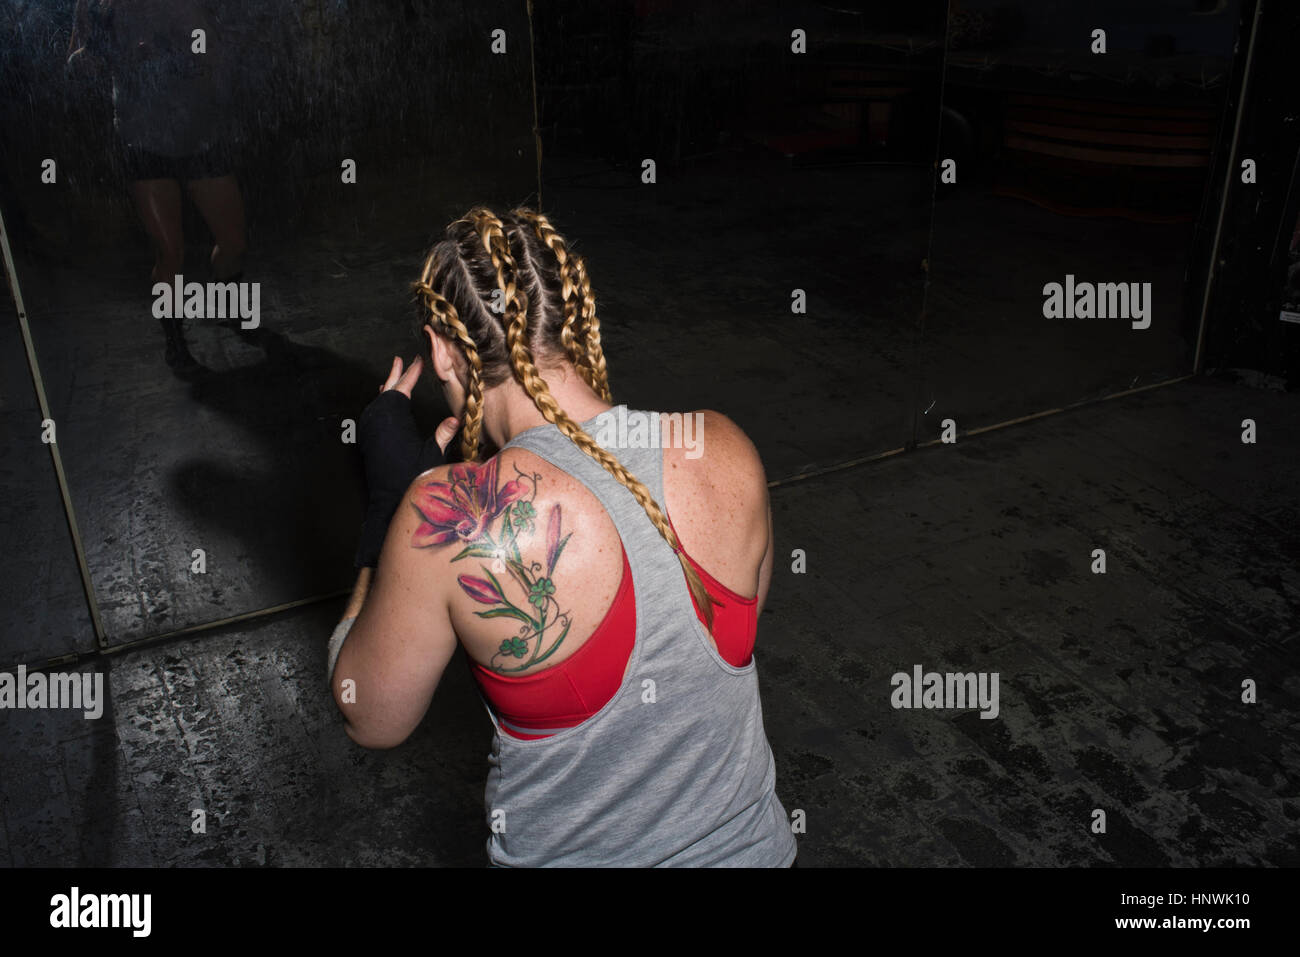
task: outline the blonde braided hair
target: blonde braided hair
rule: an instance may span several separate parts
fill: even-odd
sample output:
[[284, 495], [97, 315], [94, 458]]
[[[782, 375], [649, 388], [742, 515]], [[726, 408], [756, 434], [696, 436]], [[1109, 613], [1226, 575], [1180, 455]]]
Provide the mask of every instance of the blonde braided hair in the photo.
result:
[[582, 298], [582, 328], [584, 333], [585, 351], [595, 379], [603, 384], [608, 393], [608, 381], [607, 368], [601, 342], [599, 322], [595, 312], [595, 304], [585, 266], [585, 260], [579, 257], [575, 267], [578, 278], [577, 286]]
[[463, 347], [468, 366], [469, 382], [461, 439], [462, 455], [465, 461], [474, 461], [477, 457], [482, 425], [483, 381], [482, 361], [477, 347], [453, 304], [436, 291], [429, 283], [434, 267], [434, 257], [431, 253], [425, 263], [420, 279], [413, 285], [425, 298], [430, 311], [430, 319], [437, 327], [451, 334]]
[[[502, 320], [509, 367], [545, 419], [629, 490], [678, 558], [693, 599], [704, 615], [710, 634], [714, 624], [713, 599], [686, 558], [680, 542], [663, 511], [644, 484], [569, 417], [554, 398], [538, 369], [530, 343], [528, 322], [529, 296], [520, 284], [519, 269], [504, 223], [489, 208], [475, 207], [459, 222], [471, 225], [489, 259], [505, 304]], [[539, 239], [557, 256], [565, 320], [558, 334], [566, 354], [594, 392], [607, 402], [612, 401], [590, 283], [582, 259], [570, 252], [546, 217], [527, 209], [515, 209], [512, 216], [519, 222], [530, 222]], [[426, 297], [434, 323], [449, 330], [466, 351], [471, 381], [465, 414], [463, 446], [466, 460], [471, 462], [477, 453], [482, 421], [483, 368], [479, 349], [452, 304], [431, 287], [435, 257], [431, 252], [416, 288]], [[492, 322], [493, 339], [500, 325]]]
[[521, 208], [513, 211], [516, 217], [531, 222], [537, 235], [556, 256], [559, 263], [565, 321], [559, 333], [567, 355], [595, 393], [608, 403], [613, 401], [599, 335], [599, 324], [595, 314], [595, 304], [583, 258], [569, 251], [563, 240], [545, 216], [535, 211]]

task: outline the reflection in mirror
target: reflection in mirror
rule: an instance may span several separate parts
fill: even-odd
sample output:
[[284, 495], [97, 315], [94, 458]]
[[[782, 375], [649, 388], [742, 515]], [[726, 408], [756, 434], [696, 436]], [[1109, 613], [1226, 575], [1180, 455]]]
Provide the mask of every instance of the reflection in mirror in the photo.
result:
[[918, 397], [919, 440], [934, 439], [949, 418], [961, 431], [1191, 373], [1201, 305], [1199, 275], [1214, 217], [1201, 214], [1216, 174], [1212, 165], [1225, 130], [1225, 100], [1238, 26], [1237, 0], [1109, 0], [952, 0], [950, 18], [930, 287], [927, 303], [923, 379]]
[[548, 213], [583, 244], [602, 305], [607, 354], [619, 399], [641, 409], [722, 409], [755, 441], [774, 480], [904, 445], [931, 198], [945, 10], [943, 0], [901, 5], [854, 0], [833, 4], [752, 0], [740, 4], [542, 2], [536, 5], [537, 81], [543, 140], [542, 193]]
[[30, 374], [16, 309], [11, 299], [0, 301], [0, 430], [5, 490], [0, 505], [0, 528], [4, 529], [5, 546], [0, 553], [0, 671], [18, 664], [41, 662], [51, 657], [92, 651], [95, 641], [76, 558], [48, 446], [41, 439], [51, 434], [40, 408]]
[[[528, 20], [524, 5], [500, 1], [463, 10], [408, 3], [349, 5], [293, 0], [83, 0], [6, 6], [2, 71], [5, 140], [0, 195], [106, 637], [114, 644], [335, 592], [349, 586], [361, 512], [358, 462], [350, 425], [382, 382], [395, 353], [408, 358], [417, 350], [411, 283], [432, 237], [473, 202], [512, 205], [535, 198], [537, 175]], [[428, 424], [440, 416], [442, 399], [424, 383], [416, 393], [417, 415]]]

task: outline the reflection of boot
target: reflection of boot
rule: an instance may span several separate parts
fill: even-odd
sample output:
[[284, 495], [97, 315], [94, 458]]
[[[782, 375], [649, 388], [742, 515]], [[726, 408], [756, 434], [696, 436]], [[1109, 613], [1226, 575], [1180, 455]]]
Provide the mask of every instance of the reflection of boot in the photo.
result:
[[[215, 325], [234, 331], [244, 343], [254, 346], [265, 347], [263, 336], [264, 330], [261, 325], [252, 329], [245, 329], [241, 318], [237, 316], [233, 316], [223, 319], [216, 320]], [[242, 270], [224, 279], [213, 278], [213, 282], [232, 283], [240, 283], [244, 274]]]
[[166, 343], [165, 358], [167, 365], [177, 372], [187, 371], [196, 369], [199, 365], [189, 351], [183, 335], [181, 318], [163, 318], [159, 320], [163, 328]]

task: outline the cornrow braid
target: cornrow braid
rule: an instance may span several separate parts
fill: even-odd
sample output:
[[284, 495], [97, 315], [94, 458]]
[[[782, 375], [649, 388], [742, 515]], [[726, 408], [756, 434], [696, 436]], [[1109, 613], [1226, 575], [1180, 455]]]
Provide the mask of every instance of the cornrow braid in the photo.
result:
[[461, 442], [462, 454], [465, 461], [474, 461], [478, 453], [482, 423], [483, 391], [483, 374], [482, 363], [477, 346], [460, 317], [454, 305], [429, 285], [434, 258], [430, 256], [426, 263], [420, 280], [413, 284], [416, 290], [425, 297], [433, 322], [444, 329], [448, 329], [464, 349], [469, 373], [469, 381]]
[[574, 299], [575, 286], [565, 244], [543, 214], [517, 208], [515, 215], [532, 223], [535, 233], [555, 253], [559, 266], [559, 276], [561, 280], [561, 294], [565, 320], [560, 331], [560, 336], [566, 352], [573, 364], [584, 372], [584, 378], [590, 378], [584, 368], [586, 361], [586, 355], [579, 347], [574, 330], [580, 316], [579, 305]]
[[633, 495], [661, 535], [675, 552], [686, 578], [691, 595], [703, 613], [710, 633], [714, 626], [713, 600], [696, 571], [687, 560], [678, 538], [660, 507], [645, 486], [566, 414], [553, 397], [537, 368], [527, 340], [527, 297], [518, 286], [516, 265], [502, 222], [493, 214], [484, 208], [477, 208], [470, 213], [475, 219], [484, 247], [491, 256], [499, 287], [506, 295], [507, 341], [511, 365], [515, 375], [546, 420], [554, 425], [582, 451], [595, 460]]
[[531, 222], [537, 235], [555, 255], [559, 264], [565, 320], [560, 332], [561, 341], [570, 360], [594, 392], [606, 402], [612, 402], [607, 376], [603, 371], [603, 355], [601, 359], [602, 370], [599, 374], [591, 361], [587, 341], [586, 307], [590, 302], [590, 312], [594, 318], [594, 302], [581, 258], [569, 252], [562, 238], [543, 214], [526, 209], [517, 209], [512, 212], [518, 218]]

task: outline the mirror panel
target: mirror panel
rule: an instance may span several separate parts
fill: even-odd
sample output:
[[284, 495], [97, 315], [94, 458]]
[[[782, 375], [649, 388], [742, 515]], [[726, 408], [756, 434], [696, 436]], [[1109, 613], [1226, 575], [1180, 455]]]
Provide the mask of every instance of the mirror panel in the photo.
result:
[[[316, 3], [173, 0], [97, 2], [24, 7], [19, 46], [4, 53], [5, 128], [27, 131], [3, 154], [4, 208], [105, 629], [111, 643], [176, 631], [349, 588], [362, 506], [358, 457], [346, 430], [386, 376], [393, 354], [409, 358], [417, 347], [410, 283], [430, 242], [474, 201], [506, 206], [536, 199], [537, 174], [528, 19], [525, 5], [498, 1], [460, 10], [406, 2], [363, 6]], [[416, 408], [426, 424], [439, 413], [442, 398], [422, 382]]]

